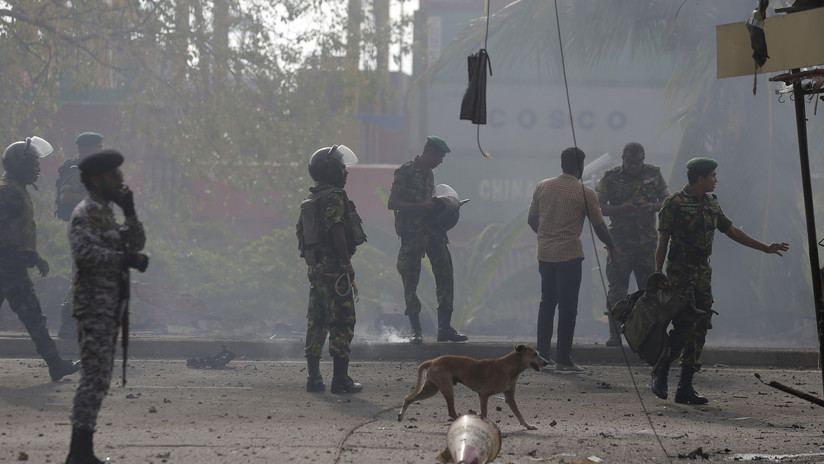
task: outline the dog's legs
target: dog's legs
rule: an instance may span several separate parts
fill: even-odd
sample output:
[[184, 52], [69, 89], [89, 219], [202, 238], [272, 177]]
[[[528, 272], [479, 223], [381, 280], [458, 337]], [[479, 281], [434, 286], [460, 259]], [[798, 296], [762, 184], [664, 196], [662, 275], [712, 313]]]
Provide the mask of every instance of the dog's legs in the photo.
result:
[[451, 382], [445, 382], [445, 384], [438, 386], [438, 387], [445, 399], [447, 404], [449, 416], [453, 419], [457, 419], [458, 415], [455, 409], [454, 400], [454, 394], [453, 387]]
[[508, 405], [519, 421], [521, 425], [525, 427], [529, 430], [537, 430], [537, 427], [531, 425], [526, 422], [518, 408], [517, 404], [515, 400], [515, 389], [513, 388], [512, 390], [504, 392], [506, 405]]
[[409, 405], [415, 402], [432, 397], [438, 392], [438, 388], [435, 384], [428, 380], [427, 380], [421, 388], [420, 391], [414, 391], [405, 398], [402, 408], [398, 416], [398, 421], [401, 421]]
[[488, 394], [483, 393], [479, 393], [480, 407], [481, 411], [480, 413], [481, 417], [485, 418], [487, 417], [488, 409], [488, 400], [490, 395]]

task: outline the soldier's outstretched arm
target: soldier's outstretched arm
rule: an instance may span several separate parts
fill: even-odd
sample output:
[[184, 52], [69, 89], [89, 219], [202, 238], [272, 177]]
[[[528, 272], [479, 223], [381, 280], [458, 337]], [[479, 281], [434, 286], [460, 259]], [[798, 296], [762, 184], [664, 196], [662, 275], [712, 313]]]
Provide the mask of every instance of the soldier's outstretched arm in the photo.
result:
[[730, 226], [724, 233], [733, 240], [741, 244], [768, 254], [778, 254], [779, 256], [783, 256], [782, 252], [786, 252], [789, 248], [789, 244], [785, 242], [776, 242], [768, 245], [755, 239], [742, 230], [734, 226]]

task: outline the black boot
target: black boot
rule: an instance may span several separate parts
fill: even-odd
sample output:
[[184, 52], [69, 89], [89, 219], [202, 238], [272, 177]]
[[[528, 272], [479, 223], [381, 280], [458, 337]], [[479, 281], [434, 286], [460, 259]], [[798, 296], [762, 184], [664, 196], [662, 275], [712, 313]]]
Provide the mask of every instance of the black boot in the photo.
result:
[[440, 342], [449, 341], [456, 342], [467, 341], [468, 337], [458, 332], [451, 325], [451, 321], [452, 311], [437, 310], [438, 318], [438, 328], [437, 341]]
[[658, 397], [662, 399], [668, 399], [668, 375], [671, 363], [671, 360], [662, 360], [652, 374], [652, 380], [651, 384], [653, 393]]
[[419, 317], [419, 314], [409, 314], [408, 316], [412, 330], [412, 334], [409, 340], [409, 344], [418, 345], [422, 344], [422, 330]]
[[319, 368], [320, 357], [314, 356], [306, 356], [308, 376], [306, 386], [306, 392], [321, 392], [325, 391], [325, 387]]
[[62, 359], [58, 354], [45, 359], [49, 369], [49, 373], [52, 381], [58, 381], [65, 376], [72, 374], [78, 371], [81, 366], [79, 361], [75, 362]]
[[620, 323], [613, 318], [611, 312], [608, 310], [605, 314], [607, 315], [610, 334], [609, 339], [605, 342], [605, 346], [610, 347], [617, 347], [621, 346], [621, 336], [619, 330], [619, 325]]
[[698, 394], [694, 389], [692, 385], [693, 377], [696, 371], [690, 367], [682, 366], [678, 387], [675, 398], [675, 403], [699, 405], [708, 403], [708, 399]]
[[357, 393], [363, 390], [363, 386], [359, 383], [354, 382], [352, 378], [348, 376], [348, 371], [349, 357], [333, 357], [333, 377], [330, 390], [332, 394], [347, 393]]
[[102, 464], [102, 461], [95, 457], [93, 451], [93, 431], [83, 430], [76, 427], [72, 429], [72, 434], [70, 448], [65, 464]]

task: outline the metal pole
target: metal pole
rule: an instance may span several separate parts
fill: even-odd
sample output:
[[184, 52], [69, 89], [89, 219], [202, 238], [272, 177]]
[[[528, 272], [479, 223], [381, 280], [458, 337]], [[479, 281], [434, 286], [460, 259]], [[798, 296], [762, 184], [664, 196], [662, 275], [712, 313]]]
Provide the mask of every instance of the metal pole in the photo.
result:
[[[793, 92], [795, 104], [799, 147], [802, 181], [810, 260], [819, 345], [819, 360], [824, 359], [824, 301], [822, 299], [822, 280], [818, 252], [818, 248], [810, 173], [807, 138], [804, 91], [800, 78], [793, 81]], [[824, 388], [824, 370], [822, 370], [822, 385]]]

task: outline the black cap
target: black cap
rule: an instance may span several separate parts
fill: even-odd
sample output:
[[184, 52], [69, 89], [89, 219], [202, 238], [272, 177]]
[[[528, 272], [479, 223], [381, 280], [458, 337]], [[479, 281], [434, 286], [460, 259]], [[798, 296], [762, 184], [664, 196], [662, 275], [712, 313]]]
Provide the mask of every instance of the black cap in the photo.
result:
[[124, 157], [116, 150], [109, 149], [93, 153], [86, 157], [79, 163], [78, 167], [82, 173], [88, 176], [99, 175], [117, 168], [121, 166], [124, 161]]

